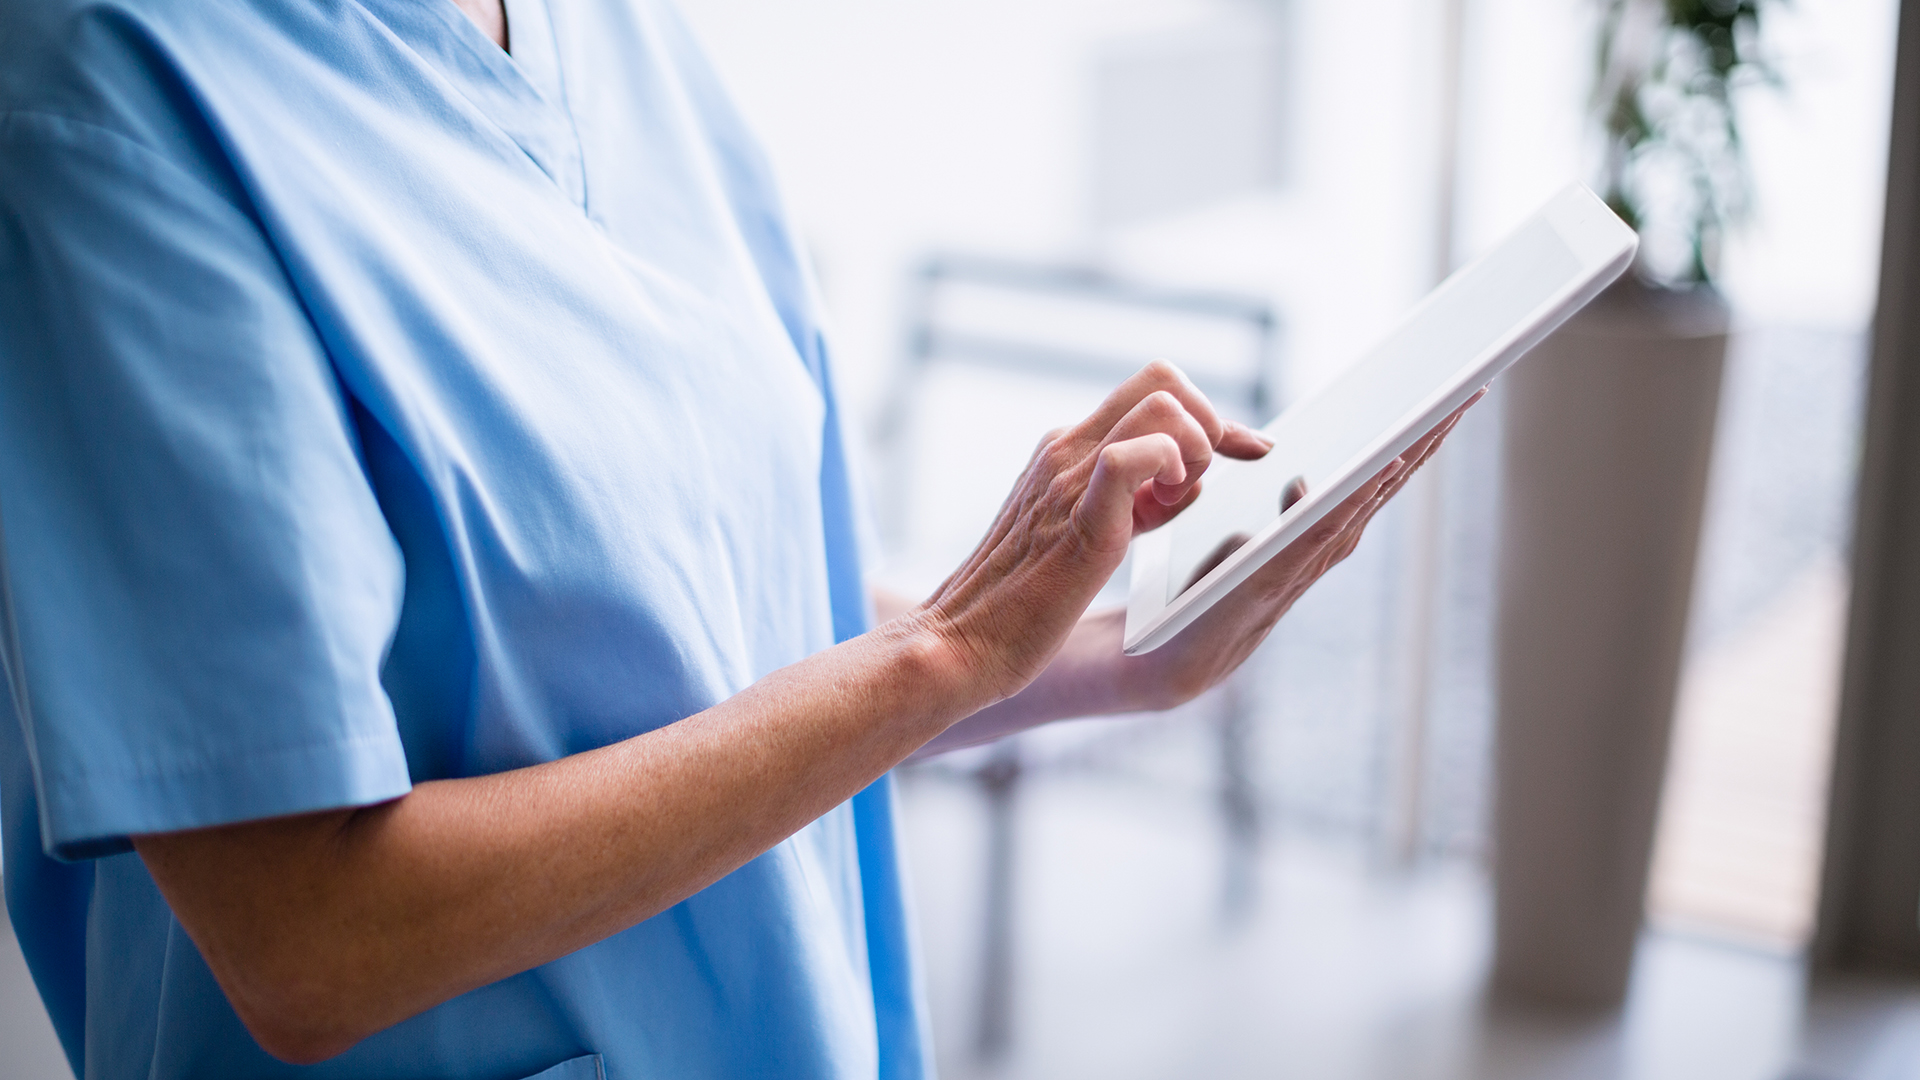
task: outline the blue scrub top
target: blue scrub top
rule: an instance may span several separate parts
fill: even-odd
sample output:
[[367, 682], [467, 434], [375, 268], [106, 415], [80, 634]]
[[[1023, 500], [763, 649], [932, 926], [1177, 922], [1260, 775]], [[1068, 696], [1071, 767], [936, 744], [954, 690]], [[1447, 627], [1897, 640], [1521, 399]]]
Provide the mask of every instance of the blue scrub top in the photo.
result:
[[425, 779], [480, 775], [551, 760], [671, 724], [866, 626], [846, 466], [813, 295], [763, 160], [674, 11], [653, 0], [507, 0], [513, 56], [498, 50], [448, 0], [0, 0], [0, 661], [0, 769], [7, 903], [31, 968], [76, 1070], [86, 1077], [656, 1077], [915, 1077], [931, 1072], [896, 851], [891, 785], [884, 780], [692, 899], [596, 946], [450, 1001], [311, 1068], [276, 1062], [249, 1038], [126, 837], [392, 799]]

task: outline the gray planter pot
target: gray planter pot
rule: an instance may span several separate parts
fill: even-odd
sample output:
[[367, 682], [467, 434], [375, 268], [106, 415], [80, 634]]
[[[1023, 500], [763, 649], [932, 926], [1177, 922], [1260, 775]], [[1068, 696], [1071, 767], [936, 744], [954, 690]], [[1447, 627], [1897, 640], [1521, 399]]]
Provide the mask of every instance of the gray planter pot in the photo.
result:
[[1498, 653], [1494, 991], [1507, 999], [1579, 1007], [1611, 1007], [1623, 1000], [1642, 919], [1649, 861], [1675, 701], [1727, 338], [1728, 309], [1716, 292], [1651, 290], [1629, 275], [1542, 344], [1508, 376]]

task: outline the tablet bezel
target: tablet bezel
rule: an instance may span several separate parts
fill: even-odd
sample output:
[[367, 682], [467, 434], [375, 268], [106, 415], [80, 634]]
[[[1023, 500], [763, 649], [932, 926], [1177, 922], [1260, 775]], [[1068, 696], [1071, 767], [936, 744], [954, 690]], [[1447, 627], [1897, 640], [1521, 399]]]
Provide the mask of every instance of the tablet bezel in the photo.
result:
[[[1478, 355], [1458, 369], [1456, 374], [1338, 471], [1332, 483], [1309, 495], [1272, 521], [1224, 561], [1169, 602], [1167, 598], [1172, 524], [1135, 538], [1123, 650], [1128, 656], [1149, 652], [1168, 641], [1341, 502], [1622, 274], [1631, 262], [1639, 237], [1584, 185], [1572, 184], [1514, 231], [1516, 236], [1542, 218], [1551, 225], [1581, 266], [1581, 272]], [[1500, 253], [1504, 243], [1456, 272], [1414, 307], [1390, 334], [1430, 306], [1444, 301], [1451, 285], [1469, 270]], [[1310, 410], [1325, 389], [1292, 407]]]

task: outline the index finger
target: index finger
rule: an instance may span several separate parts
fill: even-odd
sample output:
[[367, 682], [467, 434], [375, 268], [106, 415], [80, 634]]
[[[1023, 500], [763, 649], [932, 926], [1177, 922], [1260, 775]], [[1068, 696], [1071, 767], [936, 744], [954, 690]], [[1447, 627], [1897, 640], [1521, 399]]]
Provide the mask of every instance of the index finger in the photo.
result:
[[1154, 393], [1163, 391], [1172, 395], [1200, 426], [1211, 446], [1218, 447], [1226, 433], [1226, 426], [1207, 398], [1176, 365], [1162, 359], [1153, 361], [1121, 383], [1093, 413], [1077, 427], [1077, 431], [1094, 443], [1104, 442], [1113, 428], [1143, 400]]

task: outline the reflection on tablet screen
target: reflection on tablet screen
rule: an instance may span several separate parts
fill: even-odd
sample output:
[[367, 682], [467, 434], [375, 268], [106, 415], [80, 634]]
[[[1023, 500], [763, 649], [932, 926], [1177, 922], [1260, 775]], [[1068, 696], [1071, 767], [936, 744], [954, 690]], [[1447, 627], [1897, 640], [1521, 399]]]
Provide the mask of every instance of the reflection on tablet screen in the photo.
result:
[[1439, 391], [1455, 382], [1465, 369], [1581, 273], [1581, 263], [1547, 220], [1535, 219], [1492, 257], [1461, 272], [1392, 334], [1359, 359], [1324, 392], [1290, 409], [1265, 429], [1276, 446], [1257, 463], [1215, 458], [1207, 473], [1203, 495], [1172, 523], [1167, 599], [1171, 601], [1304, 497], [1338, 485], [1345, 471], [1361, 464], [1360, 456], [1407, 421]]

